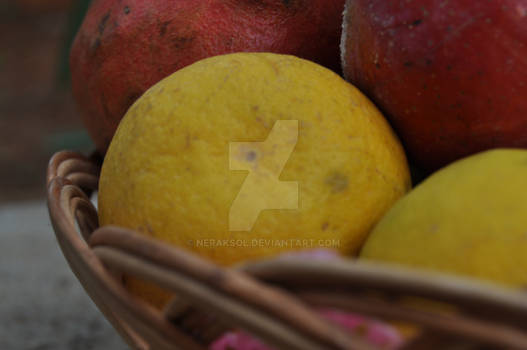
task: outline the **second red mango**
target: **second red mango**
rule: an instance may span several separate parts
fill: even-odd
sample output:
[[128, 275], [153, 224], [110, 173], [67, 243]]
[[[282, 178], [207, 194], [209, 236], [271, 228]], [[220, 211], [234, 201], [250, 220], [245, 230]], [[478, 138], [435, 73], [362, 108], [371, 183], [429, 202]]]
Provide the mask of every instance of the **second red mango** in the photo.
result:
[[343, 67], [345, 76], [367, 94], [383, 110], [398, 132], [410, 155], [418, 164], [429, 170], [434, 170], [455, 160], [476, 152], [495, 147], [527, 147], [527, 0], [500, 0], [488, 1], [458, 0], [454, 1], [424, 0], [418, 1], [348, 0], [343, 41]]

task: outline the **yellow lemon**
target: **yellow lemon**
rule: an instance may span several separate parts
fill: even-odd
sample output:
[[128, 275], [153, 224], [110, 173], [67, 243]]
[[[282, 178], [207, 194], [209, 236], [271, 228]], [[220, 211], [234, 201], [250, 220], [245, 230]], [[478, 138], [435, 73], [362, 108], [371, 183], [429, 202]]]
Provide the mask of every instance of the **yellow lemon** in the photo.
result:
[[396, 136], [374, 105], [354, 87], [332, 72], [314, 63], [291, 56], [263, 53], [238, 53], [205, 59], [172, 74], [147, 91], [130, 109], [120, 124], [105, 158], [100, 180], [99, 207], [101, 225], [117, 225], [134, 229], [171, 244], [192, 250], [223, 265], [269, 256], [283, 251], [319, 248], [334, 248], [345, 254], [356, 254], [373, 226], [393, 203], [407, 192], [410, 186], [409, 171], [403, 150]]
[[527, 150], [502, 149], [485, 152], [457, 162], [434, 174], [397, 203], [375, 227], [361, 252], [361, 258], [390, 262], [479, 278], [511, 286], [525, 286], [527, 282], [527, 159]]

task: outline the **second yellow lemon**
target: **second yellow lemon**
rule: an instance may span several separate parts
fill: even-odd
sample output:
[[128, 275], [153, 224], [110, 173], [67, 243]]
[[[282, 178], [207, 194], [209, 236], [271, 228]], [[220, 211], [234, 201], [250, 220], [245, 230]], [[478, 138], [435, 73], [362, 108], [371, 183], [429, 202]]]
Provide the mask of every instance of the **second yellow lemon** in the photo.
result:
[[527, 285], [527, 191], [527, 150], [513, 149], [500, 149], [485, 152], [458, 161], [435, 173], [392, 207], [371, 233], [361, 253], [363, 258], [469, 276], [520, 288]]

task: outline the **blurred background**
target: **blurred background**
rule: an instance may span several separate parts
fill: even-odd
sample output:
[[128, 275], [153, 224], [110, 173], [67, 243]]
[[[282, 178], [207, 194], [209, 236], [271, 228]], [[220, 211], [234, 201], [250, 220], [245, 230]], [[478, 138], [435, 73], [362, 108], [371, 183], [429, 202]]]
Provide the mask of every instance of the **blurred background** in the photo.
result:
[[70, 270], [57, 245], [49, 220], [45, 203], [45, 173], [48, 160], [54, 152], [65, 148], [89, 153], [94, 147], [83, 129], [70, 92], [68, 65], [69, 46], [89, 4], [89, 0], [0, 0], [0, 349], [12, 350], [25, 349], [52, 350], [101, 349], [127, 349], [121, 340], [97, 310]]
[[82, 129], [69, 88], [68, 59], [69, 46], [79, 24], [88, 1], [82, 0], [1, 0], [0, 5], [0, 74], [0, 202], [33, 198], [44, 195], [44, 173], [47, 161], [53, 152], [65, 148], [86, 150], [91, 147], [90, 141]]

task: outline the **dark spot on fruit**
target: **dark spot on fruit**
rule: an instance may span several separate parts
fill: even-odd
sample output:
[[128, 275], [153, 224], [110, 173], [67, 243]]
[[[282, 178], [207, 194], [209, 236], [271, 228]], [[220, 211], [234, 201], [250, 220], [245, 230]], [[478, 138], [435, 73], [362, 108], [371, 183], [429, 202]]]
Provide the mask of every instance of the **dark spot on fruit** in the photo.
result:
[[127, 16], [131, 11], [130, 9], [129, 6], [125, 6], [124, 8], [124, 12]]
[[422, 23], [422, 19], [419, 19], [415, 20], [413, 23], [412, 21], [412, 26], [417, 26], [421, 24]]
[[230, 49], [231, 48], [232, 48], [234, 42], [234, 38], [232, 36], [228, 37], [225, 41], [225, 47]]
[[282, 3], [287, 7], [289, 7], [290, 3], [290, 0], [282, 0]]
[[182, 49], [194, 40], [194, 37], [178, 37], [173, 39], [172, 38], [172, 43], [175, 49]]
[[447, 67], [446, 67], [448, 71], [451, 71], [453, 67], [451, 66], [453, 65], [447, 65]]
[[404, 62], [404, 66], [407, 67], [411, 67], [413, 66], [413, 62], [409, 61], [405, 61], [407, 62]]
[[256, 158], [256, 152], [254, 151], [249, 151], [246, 156], [246, 160], [249, 161], [254, 161]]
[[376, 63], [375, 64], [376, 68], [379, 69], [381, 68], [381, 66], [378, 62]]
[[106, 27], [107, 22], [110, 16], [110, 13], [106, 13], [102, 18], [98, 25], [98, 30], [100, 35], [102, 35]]
[[345, 191], [348, 187], [348, 177], [345, 175], [337, 172], [332, 174], [326, 178], [325, 183], [330, 186], [333, 193], [336, 193]]
[[91, 47], [91, 51], [93, 55], [94, 54], [100, 46], [101, 45], [101, 41], [100, 38], [96, 38]]
[[329, 225], [330, 224], [326, 221], [327, 222], [324, 222], [321, 226], [322, 231], [324, 231], [328, 229]]
[[426, 65], [429, 66], [432, 64], [432, 60], [430, 59], [426, 59], [425, 62]]
[[164, 36], [166, 33], [168, 25], [173, 21], [166, 21], [161, 23], [159, 31], [160, 35], [160, 36]]

